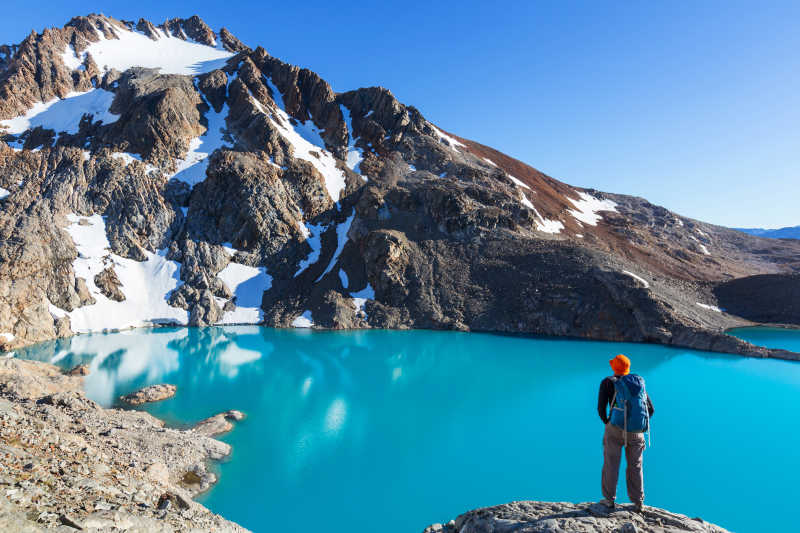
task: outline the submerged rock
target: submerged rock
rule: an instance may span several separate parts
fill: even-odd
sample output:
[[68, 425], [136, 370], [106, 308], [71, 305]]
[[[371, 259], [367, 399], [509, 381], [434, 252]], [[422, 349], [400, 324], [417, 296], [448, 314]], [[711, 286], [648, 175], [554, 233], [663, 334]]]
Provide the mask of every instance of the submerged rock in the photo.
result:
[[705, 533], [728, 533], [725, 529], [697, 518], [692, 518], [653, 507], [645, 506], [641, 512], [635, 512], [632, 505], [618, 505], [614, 511], [598, 503], [580, 503], [520, 501], [497, 506], [468, 511], [446, 525], [434, 524], [425, 529], [423, 533], [514, 533], [518, 532], [533, 533], [601, 532], [642, 533], [688, 532]]
[[132, 405], [138, 405], [161, 401], [172, 397], [176, 394], [177, 386], [170, 384], [156, 384], [138, 390], [126, 395], [119, 397], [120, 401]]

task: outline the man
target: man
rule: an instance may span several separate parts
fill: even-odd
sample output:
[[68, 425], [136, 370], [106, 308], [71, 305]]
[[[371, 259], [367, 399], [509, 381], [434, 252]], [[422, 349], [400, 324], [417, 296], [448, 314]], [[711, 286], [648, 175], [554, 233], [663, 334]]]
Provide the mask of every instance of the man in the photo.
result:
[[[626, 476], [628, 497], [632, 501], [637, 512], [641, 511], [644, 499], [642, 466], [645, 443], [644, 432], [649, 430], [649, 419], [654, 413], [653, 405], [645, 389], [644, 379], [635, 374], [630, 374], [630, 360], [624, 355], [620, 354], [609, 361], [614, 372], [614, 376], [606, 377], [600, 384], [598, 403], [598, 413], [605, 426], [605, 431], [603, 439], [604, 459], [602, 474], [602, 491], [604, 499], [601, 503], [611, 509], [614, 508], [622, 449], [625, 448], [626, 462]], [[609, 414], [608, 406], [612, 407]]]

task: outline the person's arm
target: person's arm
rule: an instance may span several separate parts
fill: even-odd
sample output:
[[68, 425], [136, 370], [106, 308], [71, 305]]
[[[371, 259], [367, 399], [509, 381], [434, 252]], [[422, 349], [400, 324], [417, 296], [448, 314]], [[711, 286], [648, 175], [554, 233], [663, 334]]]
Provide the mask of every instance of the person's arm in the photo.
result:
[[652, 417], [654, 413], [654, 409], [649, 392], [647, 395], [647, 402], [649, 417]]
[[607, 407], [610, 402], [611, 397], [609, 394], [607, 385], [611, 383], [605, 378], [600, 385], [598, 397], [598, 403], [597, 407], [599, 416], [603, 423], [607, 424], [609, 419], [607, 412]]

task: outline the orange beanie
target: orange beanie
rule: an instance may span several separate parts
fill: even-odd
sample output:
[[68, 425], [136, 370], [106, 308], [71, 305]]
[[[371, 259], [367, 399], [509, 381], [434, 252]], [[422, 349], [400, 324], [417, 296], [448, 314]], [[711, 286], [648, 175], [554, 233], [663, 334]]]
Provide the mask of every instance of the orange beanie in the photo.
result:
[[625, 375], [629, 374], [630, 370], [630, 359], [621, 353], [614, 358], [609, 361], [611, 368], [614, 370], [615, 374]]

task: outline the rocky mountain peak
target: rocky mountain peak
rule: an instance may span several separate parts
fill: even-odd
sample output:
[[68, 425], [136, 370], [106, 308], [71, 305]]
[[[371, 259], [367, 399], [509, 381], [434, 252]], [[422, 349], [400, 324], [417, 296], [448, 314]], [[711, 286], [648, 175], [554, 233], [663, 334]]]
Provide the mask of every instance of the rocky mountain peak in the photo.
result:
[[155, 24], [91, 14], [0, 49], [0, 281], [0, 331], [7, 347], [80, 332], [163, 323], [198, 325], [239, 323], [336, 328], [403, 327], [474, 329], [669, 343], [753, 354], [790, 355], [759, 349], [722, 335], [723, 328], [749, 322], [718, 309], [717, 288], [733, 279], [771, 273], [791, 282], [800, 265], [800, 243], [767, 240], [682, 217], [640, 198], [572, 187], [496, 150], [440, 128], [381, 86], [336, 93], [318, 74], [272, 57], [263, 47], [248, 48], [225, 29], [215, 32], [197, 16]]

